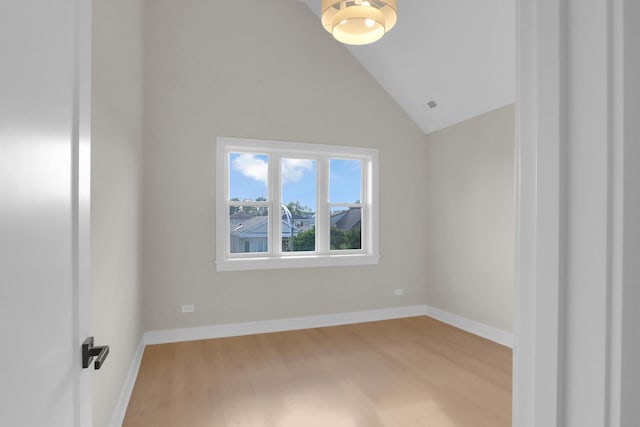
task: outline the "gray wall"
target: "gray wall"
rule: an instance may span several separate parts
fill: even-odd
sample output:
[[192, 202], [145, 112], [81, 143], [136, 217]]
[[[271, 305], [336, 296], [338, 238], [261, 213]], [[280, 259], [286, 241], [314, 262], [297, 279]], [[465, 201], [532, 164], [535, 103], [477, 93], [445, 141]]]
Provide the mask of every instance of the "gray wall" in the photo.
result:
[[428, 230], [426, 259], [428, 267], [427, 282], [427, 304], [432, 306], [505, 331], [512, 331], [514, 271], [514, 107], [511, 105], [466, 121], [429, 135], [427, 139], [426, 188], [428, 203], [426, 219]]
[[139, 227], [142, 135], [142, 13], [141, 2], [134, 0], [95, 0], [93, 22], [92, 145], [91, 261], [92, 301], [92, 332], [98, 344], [110, 344], [111, 352], [103, 368], [93, 373], [93, 427], [100, 427], [108, 425], [141, 337], [142, 329], [139, 270]]
[[[144, 329], [149, 330], [282, 318], [425, 303], [426, 195], [422, 187], [427, 178], [425, 136], [347, 51], [325, 32], [305, 4], [289, 0], [213, 2], [198, 0], [150, 0], [145, 3], [145, 137], [142, 252]], [[215, 268], [215, 141], [217, 136], [235, 136], [379, 148], [380, 152], [380, 264], [376, 266], [216, 273]], [[186, 303], [195, 303], [197, 312], [183, 315], [179, 308]], [[405, 288], [404, 297], [393, 296], [395, 287]]]

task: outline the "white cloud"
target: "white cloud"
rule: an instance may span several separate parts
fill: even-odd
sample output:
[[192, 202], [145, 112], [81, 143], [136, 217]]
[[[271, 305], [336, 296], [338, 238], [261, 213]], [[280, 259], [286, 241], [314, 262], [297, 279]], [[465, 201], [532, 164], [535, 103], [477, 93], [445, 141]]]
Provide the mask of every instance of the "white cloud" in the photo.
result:
[[313, 161], [306, 159], [283, 159], [282, 164], [282, 178], [283, 184], [291, 182], [298, 182], [303, 179], [305, 172], [313, 170]]
[[258, 181], [266, 183], [268, 174], [268, 163], [263, 159], [259, 158], [254, 154], [240, 154], [232, 160], [232, 167], [244, 175]]
[[[256, 154], [239, 154], [232, 159], [232, 166], [234, 170], [238, 171], [247, 177], [266, 183], [268, 175], [268, 164], [266, 160], [257, 156]], [[293, 183], [298, 182], [304, 178], [305, 172], [313, 170], [314, 164], [313, 160], [303, 159], [282, 159], [282, 183]]]

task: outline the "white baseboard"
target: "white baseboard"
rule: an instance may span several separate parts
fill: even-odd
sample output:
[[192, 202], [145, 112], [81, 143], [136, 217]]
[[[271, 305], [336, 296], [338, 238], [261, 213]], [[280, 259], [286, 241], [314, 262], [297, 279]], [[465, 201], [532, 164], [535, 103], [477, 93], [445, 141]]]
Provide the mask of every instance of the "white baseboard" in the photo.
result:
[[415, 316], [426, 315], [458, 328], [508, 347], [513, 347], [513, 334], [455, 314], [427, 305], [409, 306], [372, 310], [290, 318], [262, 321], [215, 325], [189, 328], [172, 329], [144, 332], [143, 341], [145, 345], [227, 337], [276, 332], [342, 325]]
[[513, 334], [484, 324], [443, 310], [426, 305], [425, 307], [426, 315], [468, 332], [479, 336], [507, 347], [513, 348]]
[[425, 305], [417, 305], [392, 308], [301, 317], [253, 322], [226, 324], [189, 328], [163, 330], [146, 332], [143, 337], [145, 345], [187, 341], [227, 337], [276, 332], [342, 325], [425, 315]]
[[111, 418], [109, 425], [111, 427], [121, 427], [123, 422], [128, 405], [138, 374], [145, 346], [143, 339], [141, 338], [140, 342], [136, 351], [126, 378], [121, 391], [118, 401]]

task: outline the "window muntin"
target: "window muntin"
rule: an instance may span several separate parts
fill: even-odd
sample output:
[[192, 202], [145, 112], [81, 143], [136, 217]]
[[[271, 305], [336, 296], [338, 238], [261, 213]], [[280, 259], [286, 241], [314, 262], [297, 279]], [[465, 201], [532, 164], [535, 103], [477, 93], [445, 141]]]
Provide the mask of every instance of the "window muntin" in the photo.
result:
[[286, 268], [314, 266], [377, 264], [377, 150], [360, 148], [219, 137], [217, 143], [217, 221], [216, 265], [219, 271], [271, 268]]

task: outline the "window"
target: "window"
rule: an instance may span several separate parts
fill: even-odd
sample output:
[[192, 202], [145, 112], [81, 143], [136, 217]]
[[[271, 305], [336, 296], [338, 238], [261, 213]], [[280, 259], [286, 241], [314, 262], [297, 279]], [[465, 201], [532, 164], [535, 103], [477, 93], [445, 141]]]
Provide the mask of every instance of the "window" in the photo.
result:
[[233, 138], [219, 137], [217, 141], [216, 177], [217, 181], [216, 260], [217, 271], [374, 264], [378, 263], [377, 224], [377, 150], [360, 148]]

